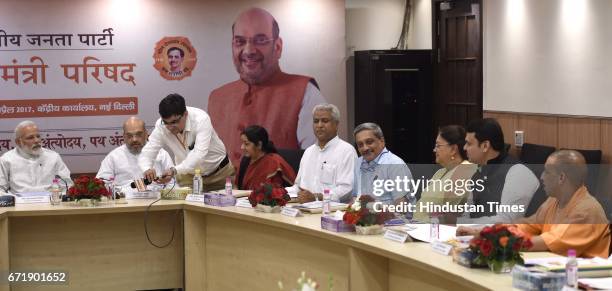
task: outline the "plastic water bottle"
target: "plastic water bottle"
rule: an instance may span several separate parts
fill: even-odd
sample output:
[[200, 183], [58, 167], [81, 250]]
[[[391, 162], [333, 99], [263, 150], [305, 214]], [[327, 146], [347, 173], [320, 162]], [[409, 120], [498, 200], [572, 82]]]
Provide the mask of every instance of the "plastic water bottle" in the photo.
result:
[[322, 214], [325, 215], [329, 215], [331, 212], [331, 199], [330, 190], [328, 189], [324, 189], [323, 193], [323, 197]]
[[566, 274], [566, 284], [571, 287], [577, 290], [578, 288], [578, 263], [576, 259], [576, 252], [574, 249], [570, 249], [569, 248], [567, 257], [568, 256], [565, 268]]
[[439, 240], [439, 218], [437, 214], [432, 214], [430, 218], [430, 242], [433, 242]]
[[192, 194], [197, 194], [197, 195], [201, 194], [202, 188], [202, 179], [199, 168], [198, 167], [195, 171], [193, 179], [192, 188], [193, 191]]
[[62, 191], [59, 183], [59, 179], [55, 178], [54, 177], [52, 184], [50, 188], [50, 204], [53, 205], [59, 205], [61, 201], [61, 193]]
[[225, 195], [232, 196], [232, 186], [231, 177], [226, 177], [225, 188]]
[[108, 200], [113, 203], [115, 202], [115, 179], [114, 177], [110, 177], [109, 182], [110, 189], [109, 191], [111, 195], [111, 198]]

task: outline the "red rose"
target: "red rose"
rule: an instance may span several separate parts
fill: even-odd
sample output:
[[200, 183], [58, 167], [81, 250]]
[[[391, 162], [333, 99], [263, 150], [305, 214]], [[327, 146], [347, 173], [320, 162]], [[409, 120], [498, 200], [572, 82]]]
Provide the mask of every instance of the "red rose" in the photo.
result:
[[493, 233], [494, 229], [492, 228], [494, 227], [486, 226], [481, 230], [480, 235], [481, 236], [483, 237], [492, 233]]
[[484, 240], [481, 244], [480, 246], [480, 250], [481, 252], [484, 256], [488, 256], [490, 255], [493, 248], [493, 247], [492, 243], [488, 240]]
[[521, 247], [522, 247], [522, 243], [520, 239], [518, 239], [513, 243], [512, 248], [512, 250], [516, 252], [520, 251]]
[[376, 200], [371, 196], [369, 195], [361, 195], [360, 198], [360, 202], [366, 202], [364, 203], [373, 202]]
[[482, 239], [478, 238], [474, 238], [470, 240], [470, 247], [476, 248], [480, 247], [481, 243], [482, 243]]

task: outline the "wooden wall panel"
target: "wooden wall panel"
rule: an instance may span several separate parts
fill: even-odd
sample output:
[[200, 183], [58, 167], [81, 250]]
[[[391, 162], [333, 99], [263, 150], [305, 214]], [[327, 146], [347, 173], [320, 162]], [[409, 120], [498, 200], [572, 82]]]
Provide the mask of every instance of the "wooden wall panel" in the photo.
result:
[[529, 115], [518, 115], [518, 130], [524, 131], [524, 142], [529, 143], [557, 147], [558, 143], [558, 117]]
[[601, 120], [601, 134], [602, 138], [601, 143], [601, 148], [603, 152], [603, 163], [612, 163], [612, 120]]
[[558, 148], [587, 149], [601, 149], [601, 120], [586, 118], [579, 118], [561, 117], [559, 120], [559, 139]]

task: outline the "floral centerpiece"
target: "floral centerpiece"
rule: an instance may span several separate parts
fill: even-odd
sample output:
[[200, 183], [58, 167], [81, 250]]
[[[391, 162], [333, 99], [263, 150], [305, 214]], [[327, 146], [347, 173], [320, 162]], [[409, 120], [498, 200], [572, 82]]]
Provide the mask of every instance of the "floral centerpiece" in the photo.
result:
[[[307, 278], [305, 272], [302, 272], [300, 278], [298, 278], [296, 288], [292, 289], [292, 291], [316, 291], [320, 286], [318, 283], [311, 278]], [[328, 291], [333, 291], [333, 279], [331, 275], [330, 275], [328, 279]], [[285, 290], [284, 285], [282, 281], [278, 281], [278, 284], [279, 290]]]
[[355, 201], [347, 207], [343, 216], [343, 220], [345, 223], [355, 225], [356, 231], [359, 234], [378, 234], [382, 233], [383, 229], [382, 227], [387, 220], [393, 217], [392, 213], [386, 212], [378, 212], [368, 209], [367, 204], [371, 202], [375, 202], [375, 200], [372, 196], [366, 195], [360, 195]]
[[516, 263], [523, 265], [524, 261], [519, 251], [528, 249], [532, 247], [530, 239], [522, 236], [515, 227], [498, 224], [493, 226], [487, 226], [482, 229], [479, 236], [474, 238], [470, 242], [470, 248], [476, 256], [474, 260], [475, 264], [487, 264], [493, 272], [500, 273], [509, 272]]
[[81, 176], [74, 180], [74, 185], [69, 188], [67, 192], [67, 195], [77, 201], [84, 199], [88, 199], [92, 201], [100, 201], [102, 196], [110, 197], [111, 195], [104, 183], [101, 179], [88, 177], [89, 176]]
[[272, 183], [262, 183], [262, 185], [252, 191], [248, 198], [251, 205], [258, 210], [264, 212], [280, 212], [280, 207], [285, 205], [291, 199], [287, 192], [284, 188], [279, 186]]

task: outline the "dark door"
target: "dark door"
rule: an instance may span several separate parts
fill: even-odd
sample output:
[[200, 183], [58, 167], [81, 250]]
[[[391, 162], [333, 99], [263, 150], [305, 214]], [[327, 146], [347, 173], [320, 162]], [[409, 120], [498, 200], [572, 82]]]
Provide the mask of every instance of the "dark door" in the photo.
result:
[[446, 1], [432, 0], [433, 19], [433, 47], [436, 58], [434, 69], [434, 78], [435, 110], [437, 126], [452, 124], [466, 125], [470, 120], [482, 118], [483, 91], [482, 39], [481, 0], [462, 0]]

